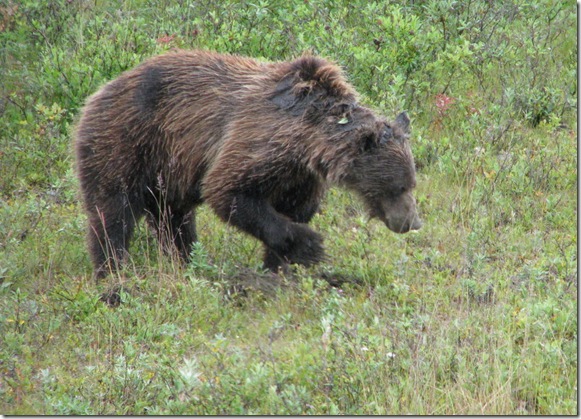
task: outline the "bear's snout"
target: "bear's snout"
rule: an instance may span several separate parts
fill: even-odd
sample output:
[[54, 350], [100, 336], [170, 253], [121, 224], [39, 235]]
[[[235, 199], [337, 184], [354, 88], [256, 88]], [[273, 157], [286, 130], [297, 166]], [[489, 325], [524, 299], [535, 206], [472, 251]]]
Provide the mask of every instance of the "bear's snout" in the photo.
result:
[[385, 219], [384, 221], [387, 227], [392, 231], [396, 233], [406, 233], [410, 231], [416, 231], [422, 229], [423, 223], [415, 213], [401, 219], [397, 219], [396, 217], [390, 218]]
[[410, 191], [400, 196], [397, 200], [393, 201], [388, 199], [383, 202], [383, 217], [381, 217], [388, 228], [392, 231], [398, 233], [406, 233], [410, 231], [420, 230], [423, 224], [419, 217], [417, 212], [416, 201]]

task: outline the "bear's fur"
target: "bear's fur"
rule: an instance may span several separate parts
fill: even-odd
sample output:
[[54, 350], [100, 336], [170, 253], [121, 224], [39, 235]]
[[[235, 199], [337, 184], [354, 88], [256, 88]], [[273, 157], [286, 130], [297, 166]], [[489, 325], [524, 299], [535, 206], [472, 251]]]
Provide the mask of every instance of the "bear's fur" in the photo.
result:
[[145, 215], [163, 244], [172, 244], [186, 260], [196, 238], [195, 209], [206, 201], [222, 219], [261, 240], [265, 246], [264, 267], [275, 271], [293, 262], [309, 266], [324, 258], [321, 236], [307, 226], [329, 185], [342, 185], [357, 192], [366, 203], [371, 216], [381, 219], [393, 231], [404, 232], [421, 227], [411, 190], [415, 187], [415, 167], [408, 141], [410, 121], [404, 112], [391, 124], [359, 103], [355, 90], [347, 82], [338, 66], [316, 56], [304, 56], [291, 62], [262, 62], [248, 58], [202, 51], [177, 51], [154, 57], [110, 82], [88, 99], [76, 128], [75, 143], [77, 170], [89, 223], [88, 244], [96, 275], [100, 277], [115, 269], [125, 256], [136, 222]]

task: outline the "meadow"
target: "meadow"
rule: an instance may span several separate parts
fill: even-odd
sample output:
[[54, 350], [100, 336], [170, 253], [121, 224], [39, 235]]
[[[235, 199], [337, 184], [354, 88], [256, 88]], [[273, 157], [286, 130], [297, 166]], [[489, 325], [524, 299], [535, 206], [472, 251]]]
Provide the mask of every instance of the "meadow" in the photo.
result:
[[[339, 0], [171, 1], [0, 0], [0, 414], [135, 414], [327, 414], [370, 415], [437, 414], [578, 415], [577, 106], [577, 5], [572, 1]], [[261, 244], [220, 221], [206, 206], [198, 217], [199, 242], [187, 267], [162, 253], [146, 224], [140, 224], [126, 269], [106, 279], [94, 281], [85, 242], [86, 218], [81, 207], [71, 144], [72, 129], [84, 100], [104, 83], [153, 55], [176, 48], [201, 48], [271, 60], [289, 60], [309, 51], [341, 64], [365, 104], [392, 119], [403, 109], [412, 117], [412, 146], [418, 171], [416, 195], [424, 227], [415, 234], [395, 235], [376, 220], [369, 220], [358, 198], [344, 190], [332, 188], [311, 225], [324, 236], [329, 261], [310, 269], [296, 267], [292, 276], [272, 278], [261, 271]], [[107, 304], [99, 297], [118, 289], [121, 304]]]

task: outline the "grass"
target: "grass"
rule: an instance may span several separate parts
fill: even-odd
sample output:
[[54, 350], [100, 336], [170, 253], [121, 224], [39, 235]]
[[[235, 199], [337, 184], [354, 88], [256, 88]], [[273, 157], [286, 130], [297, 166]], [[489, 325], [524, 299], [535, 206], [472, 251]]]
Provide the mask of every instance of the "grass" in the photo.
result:
[[[0, 118], [4, 128], [0, 134], [0, 409], [3, 414], [504, 414], [577, 414], [577, 159], [575, 10], [573, 4], [545, 1], [537, 6], [518, 1], [461, 3], [433, 1], [400, 4], [356, 2], [227, 2], [219, 9], [204, 1], [177, 4], [161, 1], [117, 4], [57, 1], [45, 6], [29, 1], [0, 3]], [[337, 188], [330, 191], [311, 225], [324, 234], [329, 262], [310, 269], [297, 267], [293, 278], [271, 278], [260, 271], [260, 244], [218, 220], [206, 206], [199, 211], [198, 223], [200, 240], [187, 267], [163, 255], [145, 224], [140, 225], [126, 270], [104, 281], [94, 282], [84, 241], [85, 217], [80, 207], [70, 145], [71, 128], [82, 101], [102, 83], [149, 56], [175, 46], [208, 48], [273, 59], [289, 59], [307, 49], [338, 60], [366, 101], [390, 117], [405, 108], [413, 118], [412, 144], [418, 168], [417, 198], [425, 227], [416, 234], [394, 235], [377, 221], [369, 221], [358, 198]], [[121, 304], [112, 308], [98, 297], [120, 285]]]

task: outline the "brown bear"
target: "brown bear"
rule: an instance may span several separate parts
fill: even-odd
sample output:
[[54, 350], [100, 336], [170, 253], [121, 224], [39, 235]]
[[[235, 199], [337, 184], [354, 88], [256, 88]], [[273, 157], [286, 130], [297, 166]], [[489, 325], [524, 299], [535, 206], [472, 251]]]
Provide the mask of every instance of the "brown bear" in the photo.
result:
[[290, 62], [264, 62], [244, 57], [203, 51], [175, 51], [152, 58], [108, 83], [87, 100], [75, 132], [76, 165], [89, 224], [88, 244], [96, 276], [101, 277], [116, 269], [125, 256], [137, 221], [144, 215], [157, 232], [157, 239], [176, 248], [186, 260], [196, 239], [195, 209], [206, 201], [220, 218], [262, 241], [265, 246], [264, 267], [274, 271], [294, 263], [308, 266], [321, 261], [324, 256], [321, 236], [307, 226], [329, 185], [341, 185], [356, 192], [365, 202], [371, 217], [379, 218], [393, 231], [403, 233], [421, 226], [412, 192], [415, 186], [415, 167], [409, 144], [409, 117], [403, 112], [391, 123], [358, 102], [358, 96], [337, 65], [319, 57], [307, 55]]

